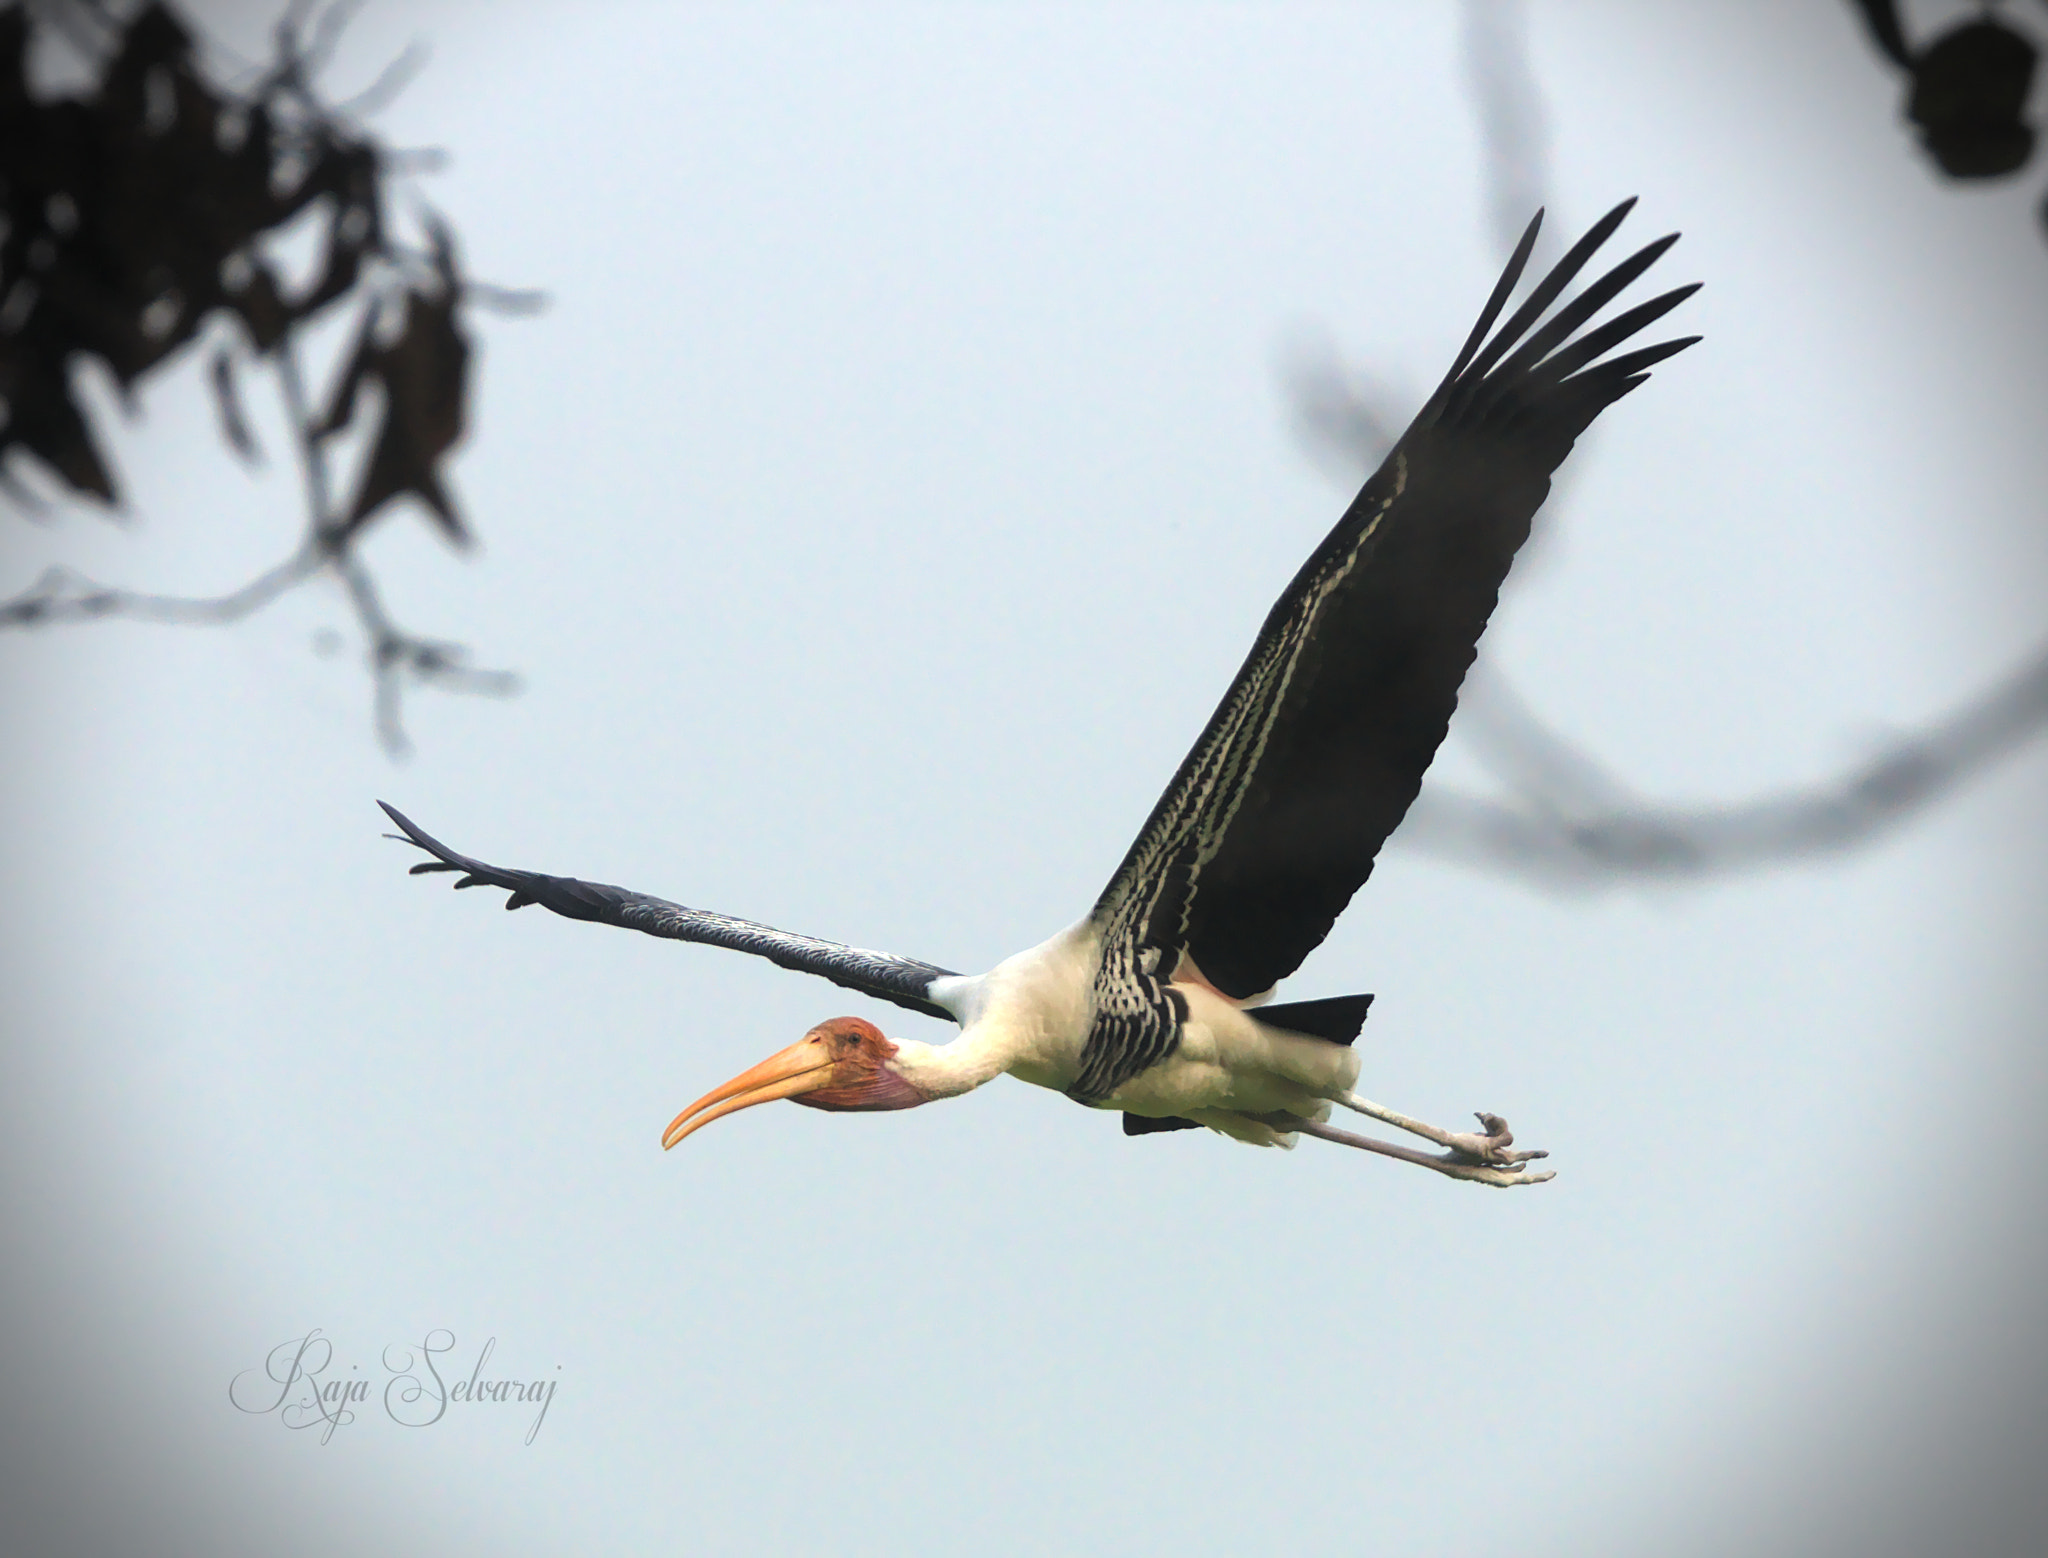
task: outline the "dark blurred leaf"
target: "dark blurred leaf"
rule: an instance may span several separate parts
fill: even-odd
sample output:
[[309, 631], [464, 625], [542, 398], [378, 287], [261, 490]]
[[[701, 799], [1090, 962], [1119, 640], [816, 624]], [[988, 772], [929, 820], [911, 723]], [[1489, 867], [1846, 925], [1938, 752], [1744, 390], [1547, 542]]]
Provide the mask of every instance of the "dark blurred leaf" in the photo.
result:
[[25, 12], [20, 6], [11, 6], [0, 13], [0, 118], [9, 119], [26, 114], [29, 106], [26, 78], [28, 20]]
[[267, 264], [257, 262], [250, 266], [248, 278], [240, 290], [227, 292], [228, 304], [242, 318], [257, 352], [268, 353], [283, 339], [292, 321], [292, 313], [281, 297], [274, 273]]
[[2025, 165], [2034, 147], [2034, 130], [2021, 119], [2037, 61], [2037, 51], [2027, 39], [1998, 21], [1983, 18], [1952, 29], [1927, 48], [1912, 64], [1914, 82], [1907, 109], [1909, 117], [1921, 128], [1921, 140], [1947, 175], [1960, 179], [1991, 178], [2013, 173]]
[[437, 263], [446, 280], [441, 297], [408, 294], [403, 332], [391, 346], [376, 350], [363, 371], [377, 375], [386, 390], [383, 419], [363, 480], [344, 527], [344, 536], [352, 536], [390, 500], [408, 493], [421, 499], [453, 543], [465, 547], [472, 539], [442, 485], [437, 465], [459, 440], [464, 429], [469, 346], [454, 317], [458, 293], [451, 256], [444, 244], [437, 247]]
[[102, 78], [97, 102], [113, 123], [132, 134], [143, 129], [148, 118], [151, 71], [185, 61], [190, 52], [191, 36], [165, 5], [152, 2], [130, 21], [120, 47]]
[[0, 348], [0, 396], [7, 403], [8, 419], [0, 429], [0, 458], [16, 444], [29, 451], [77, 491], [94, 496], [111, 505], [117, 501], [114, 484], [73, 395], [62, 360], [23, 351], [12, 341]]

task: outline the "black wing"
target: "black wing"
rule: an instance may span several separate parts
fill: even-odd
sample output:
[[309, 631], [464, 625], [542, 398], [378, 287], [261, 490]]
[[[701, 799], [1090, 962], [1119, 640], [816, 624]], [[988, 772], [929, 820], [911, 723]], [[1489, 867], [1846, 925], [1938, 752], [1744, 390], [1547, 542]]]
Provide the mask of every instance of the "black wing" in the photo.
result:
[[[1368, 876], [1381, 845], [1405, 814], [1441, 741], [1501, 585], [1558, 465], [1601, 410], [1647, 378], [1646, 368], [1698, 340], [1692, 336], [1597, 360], [1697, 290], [1692, 285], [1664, 293], [1581, 335], [1579, 330], [1674, 242], [1676, 234], [1640, 249], [1538, 326], [1541, 318], [1627, 213], [1633, 200], [1610, 212], [1562, 259], [1491, 339], [1486, 338], [1526, 264], [1542, 215], [1532, 222], [1451, 370], [1382, 466], [1274, 605], [1245, 663], [1095, 908], [1107, 952], [1121, 942], [1131, 963], [1169, 977], [1184, 953], [1218, 989], [1241, 999], [1269, 989], [1300, 966]], [[1127, 1076], [1159, 1056], [1131, 1056], [1110, 1063]]]
[[618, 926], [665, 938], [708, 944], [757, 955], [789, 969], [821, 976], [839, 985], [931, 1017], [954, 1021], [954, 1014], [927, 998], [932, 981], [950, 976], [952, 972], [923, 962], [793, 934], [718, 913], [690, 908], [613, 886], [495, 867], [452, 851], [387, 803], [378, 803], [408, 840], [435, 858], [411, 867], [411, 874], [462, 872], [454, 887], [492, 886], [508, 890], [507, 910], [538, 904], [566, 917]]

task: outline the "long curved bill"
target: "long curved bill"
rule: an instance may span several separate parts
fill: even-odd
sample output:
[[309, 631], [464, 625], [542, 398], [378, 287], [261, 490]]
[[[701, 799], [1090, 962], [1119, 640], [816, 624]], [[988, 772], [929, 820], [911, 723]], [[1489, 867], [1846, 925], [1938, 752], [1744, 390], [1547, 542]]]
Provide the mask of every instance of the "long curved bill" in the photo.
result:
[[708, 1093], [679, 1114], [664, 1131], [663, 1144], [665, 1151], [714, 1119], [752, 1106], [824, 1088], [832, 1083], [836, 1064], [819, 1046], [806, 1040], [798, 1042]]

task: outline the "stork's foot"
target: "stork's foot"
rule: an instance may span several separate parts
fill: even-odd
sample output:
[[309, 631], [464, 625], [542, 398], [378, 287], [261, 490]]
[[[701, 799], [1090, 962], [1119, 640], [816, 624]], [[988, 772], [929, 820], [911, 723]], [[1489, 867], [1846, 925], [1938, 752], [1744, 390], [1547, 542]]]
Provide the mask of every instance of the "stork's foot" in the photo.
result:
[[1483, 1161], [1460, 1151], [1432, 1154], [1374, 1139], [1321, 1123], [1297, 1118], [1290, 1121], [1288, 1128], [1317, 1138], [1399, 1159], [1452, 1177], [1499, 1187], [1511, 1187], [1543, 1183], [1555, 1177], [1552, 1170], [1524, 1172], [1523, 1163], [1547, 1155], [1541, 1152], [1506, 1153], [1493, 1161]]
[[1455, 1155], [1474, 1162], [1502, 1166], [1548, 1156], [1546, 1151], [1511, 1151], [1513, 1136], [1504, 1117], [1486, 1112], [1475, 1113], [1484, 1134], [1447, 1131], [1372, 1102], [1354, 1093], [1344, 1093], [1333, 1100], [1346, 1107], [1446, 1148]]
[[1549, 1156], [1544, 1150], [1514, 1150], [1512, 1133], [1505, 1118], [1484, 1111], [1476, 1115], [1484, 1133], [1445, 1131], [1348, 1093], [1334, 1101], [1448, 1149], [1442, 1154], [1423, 1153], [1309, 1121], [1295, 1127], [1304, 1133], [1412, 1162], [1450, 1176], [1503, 1187], [1541, 1183], [1555, 1177], [1553, 1170], [1524, 1171], [1525, 1163]]
[[1482, 1111], [1475, 1114], [1485, 1134], [1441, 1132], [1431, 1137], [1456, 1154], [1481, 1164], [1509, 1166], [1548, 1157], [1546, 1150], [1511, 1150], [1514, 1138], [1506, 1120], [1500, 1116]]

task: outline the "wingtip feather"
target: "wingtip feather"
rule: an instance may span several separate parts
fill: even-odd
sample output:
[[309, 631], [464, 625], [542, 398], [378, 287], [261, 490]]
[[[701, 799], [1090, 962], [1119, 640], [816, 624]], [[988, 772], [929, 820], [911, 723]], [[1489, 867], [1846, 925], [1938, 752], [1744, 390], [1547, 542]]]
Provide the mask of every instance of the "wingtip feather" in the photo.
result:
[[1479, 351], [1517, 285], [1530, 257], [1545, 213], [1539, 208], [1524, 231], [1501, 274], [1494, 289], [1445, 378], [1446, 385], [1455, 381]]
[[[1504, 357], [1536, 329], [1539, 320], [1615, 232], [1634, 205], [1636, 197], [1629, 197], [1606, 213], [1584, 233], [1534, 286], [1516, 310], [1483, 347], [1472, 341], [1460, 356], [1446, 382], [1463, 380], [1473, 384], [1485, 378]], [[1481, 319], [1481, 332], [1490, 331], [1506, 299], [1499, 285]], [[1504, 284], [1517, 275], [1526, 257], [1527, 240], [1502, 278]]]

